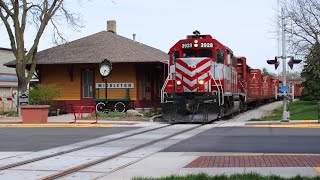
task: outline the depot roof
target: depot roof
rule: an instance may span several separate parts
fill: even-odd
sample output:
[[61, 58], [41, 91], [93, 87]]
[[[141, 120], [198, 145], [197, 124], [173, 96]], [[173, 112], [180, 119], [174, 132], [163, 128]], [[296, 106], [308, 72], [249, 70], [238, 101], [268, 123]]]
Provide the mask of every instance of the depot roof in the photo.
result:
[[[44, 50], [40, 52], [36, 55], [38, 62], [37, 64], [66, 64], [95, 63], [99, 63], [103, 61], [101, 60], [107, 59], [114, 63], [142, 62], [162, 62], [165, 60], [169, 59], [168, 54], [160, 50], [122, 36], [118, 35], [113, 32], [106, 31], [102, 31], [97, 33], [74, 41]], [[15, 66], [15, 60], [6, 64], [6, 66]]]

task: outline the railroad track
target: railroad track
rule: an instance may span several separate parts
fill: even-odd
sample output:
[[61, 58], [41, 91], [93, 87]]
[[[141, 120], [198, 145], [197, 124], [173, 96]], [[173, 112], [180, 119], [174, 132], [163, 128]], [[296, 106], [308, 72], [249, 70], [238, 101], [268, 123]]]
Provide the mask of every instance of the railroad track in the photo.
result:
[[17, 169], [21, 166], [29, 164], [36, 163], [40, 161], [49, 161], [49, 158], [60, 157], [63, 164], [63, 157], [72, 155], [72, 153], [76, 153], [80, 154], [87, 150], [103, 146], [107, 151], [109, 143], [112, 147], [112, 143], [121, 143], [121, 141], [127, 142], [131, 140], [134, 142], [136, 139], [136, 141], [143, 137], [147, 137], [144, 142], [138, 143], [129, 146], [118, 152], [114, 152], [113, 154], [102, 156], [99, 158], [84, 163], [80, 163], [71, 167], [69, 167], [61, 171], [54, 172], [49, 175], [39, 178], [48, 180], [61, 178], [80, 171], [85, 169], [108, 161], [118, 157], [147, 147], [156, 143], [164, 141], [168, 139], [176, 136], [196, 129], [207, 125], [194, 125], [196, 124], [188, 125], [180, 125], [172, 124], [168, 125], [163, 125], [159, 127], [152, 128], [143, 130], [129, 134], [99, 142], [63, 151], [26, 160], [10, 164], [5, 165], [0, 167], [0, 172], [4, 170], [8, 170], [13, 168]]
[[128, 137], [145, 133], [152, 131], [170, 126], [173, 126], [171, 125], [164, 125], [166, 126], [155, 127], [157, 128], [148, 129], [140, 132], [132, 133], [134, 134], [125, 135], [120, 137], [114, 138], [99, 142], [95, 143], [92, 143], [87, 145], [74, 148], [67, 150], [61, 151], [56, 153], [48, 154], [50, 155], [45, 155], [38, 157], [22, 161], [6, 165], [2, 166], [0, 166], [0, 171], [12, 168], [23, 165], [46, 159], [61, 155], [65, 154], [70, 153], [84, 149], [100, 145], [110, 142], [120, 140]]

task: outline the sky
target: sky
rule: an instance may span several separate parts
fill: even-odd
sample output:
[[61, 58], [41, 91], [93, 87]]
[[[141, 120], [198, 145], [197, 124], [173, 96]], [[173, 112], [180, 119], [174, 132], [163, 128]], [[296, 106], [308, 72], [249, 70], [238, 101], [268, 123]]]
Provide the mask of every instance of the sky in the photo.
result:
[[[195, 30], [199, 30], [203, 34], [208, 34], [233, 50], [235, 56], [243, 56], [247, 57], [248, 64], [252, 67], [261, 69], [265, 67], [270, 71], [275, 72], [273, 67], [265, 63], [267, 59], [273, 59], [278, 53], [277, 35], [274, 33], [276, 27], [274, 22], [276, 18], [277, 0], [209, 0], [120, 0], [85, 0], [77, 1], [65, 0], [69, 9], [74, 12], [80, 13], [84, 27], [79, 31], [73, 31], [65, 26], [61, 26], [65, 36], [68, 41], [74, 40], [105, 30], [107, 20], [116, 20], [117, 24], [117, 34], [130, 38], [132, 38], [132, 34], [137, 34], [136, 40], [143, 43], [159, 49], [167, 53], [170, 48], [179, 40], [184, 38]], [[39, 47], [39, 51], [55, 46], [52, 40], [52, 30], [48, 26], [40, 42]], [[0, 23], [0, 47], [10, 48], [10, 44], [4, 27]], [[26, 32], [26, 40], [27, 48], [30, 48], [34, 36], [32, 29]]]

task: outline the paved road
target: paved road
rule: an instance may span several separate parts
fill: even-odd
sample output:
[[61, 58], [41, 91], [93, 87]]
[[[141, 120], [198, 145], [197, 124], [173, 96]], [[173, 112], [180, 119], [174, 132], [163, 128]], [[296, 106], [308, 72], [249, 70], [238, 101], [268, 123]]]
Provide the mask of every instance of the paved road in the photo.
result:
[[320, 153], [320, 129], [302, 129], [280, 128], [241, 128], [213, 128], [198, 135], [165, 149], [164, 152], [235, 152], [258, 153]]
[[0, 128], [0, 151], [38, 151], [79, 142], [117, 133], [135, 129], [138, 128], [128, 128], [116, 127], [114, 128]]

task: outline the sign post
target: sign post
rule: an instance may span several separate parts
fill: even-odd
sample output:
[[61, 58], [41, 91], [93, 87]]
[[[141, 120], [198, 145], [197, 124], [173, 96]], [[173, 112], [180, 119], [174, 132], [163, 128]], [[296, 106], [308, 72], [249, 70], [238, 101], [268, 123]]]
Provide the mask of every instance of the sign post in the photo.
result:
[[29, 104], [29, 101], [28, 96], [24, 93], [20, 95], [19, 98], [19, 105], [21, 106], [25, 106]]

